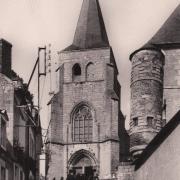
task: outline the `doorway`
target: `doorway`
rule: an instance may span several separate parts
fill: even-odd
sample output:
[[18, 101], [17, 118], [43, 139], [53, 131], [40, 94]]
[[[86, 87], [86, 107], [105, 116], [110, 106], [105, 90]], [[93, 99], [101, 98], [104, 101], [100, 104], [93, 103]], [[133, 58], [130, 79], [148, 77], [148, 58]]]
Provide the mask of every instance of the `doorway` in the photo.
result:
[[91, 156], [90, 152], [87, 153], [84, 149], [84, 151], [80, 151], [75, 153], [70, 159], [71, 160], [69, 169], [69, 173], [70, 171], [72, 176], [73, 174], [74, 178], [74, 179], [79, 180], [83, 179], [84, 180], [89, 180], [93, 179], [94, 176], [97, 171], [96, 161], [94, 160], [95, 158]]
[[85, 171], [84, 174], [85, 172], [85, 177], [87, 177], [87, 179], [91, 179], [89, 178], [94, 176], [94, 171], [95, 171], [92, 166], [87, 166], [89, 167], [85, 167]]

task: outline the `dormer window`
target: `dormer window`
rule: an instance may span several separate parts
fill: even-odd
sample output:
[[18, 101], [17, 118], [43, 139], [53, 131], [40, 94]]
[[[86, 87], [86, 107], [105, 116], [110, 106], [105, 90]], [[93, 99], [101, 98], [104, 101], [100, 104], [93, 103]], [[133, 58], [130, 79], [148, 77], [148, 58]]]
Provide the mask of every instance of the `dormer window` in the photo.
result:
[[133, 118], [133, 122], [134, 126], [138, 126], [138, 117], [134, 117], [136, 118]]
[[72, 70], [73, 72], [73, 76], [80, 76], [81, 74], [81, 68], [79, 64], [77, 63], [73, 66]]

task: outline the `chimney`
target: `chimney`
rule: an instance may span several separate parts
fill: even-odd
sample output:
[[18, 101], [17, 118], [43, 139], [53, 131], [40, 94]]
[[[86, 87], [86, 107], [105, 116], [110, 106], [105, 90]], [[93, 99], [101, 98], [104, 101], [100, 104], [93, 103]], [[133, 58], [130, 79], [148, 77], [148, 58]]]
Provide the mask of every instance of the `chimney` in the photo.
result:
[[5, 75], [10, 78], [11, 76], [11, 51], [12, 45], [10, 43], [3, 39], [0, 39], [0, 73], [4, 74]]

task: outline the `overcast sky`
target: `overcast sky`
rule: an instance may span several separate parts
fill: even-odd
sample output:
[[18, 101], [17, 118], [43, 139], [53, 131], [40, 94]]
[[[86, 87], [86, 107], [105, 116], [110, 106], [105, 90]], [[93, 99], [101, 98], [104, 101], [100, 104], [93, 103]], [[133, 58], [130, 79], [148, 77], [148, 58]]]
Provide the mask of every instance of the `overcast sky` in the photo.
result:
[[[72, 42], [82, 2], [82, 0], [0, 0], [0, 37], [5, 39], [13, 44], [13, 52], [12, 56], [13, 68], [27, 83], [37, 57], [37, 48], [52, 43], [52, 64], [54, 68], [58, 60], [57, 50], [59, 51], [70, 45]], [[122, 88], [122, 98], [121, 105], [123, 113], [129, 117], [129, 94], [130, 90], [129, 86], [130, 76], [130, 65], [129, 56], [133, 51], [140, 47], [150, 39], [176, 7], [179, 3], [179, 0], [100, 0], [100, 3], [110, 43], [113, 49], [116, 60], [119, 70], [119, 78]], [[35, 76], [30, 89], [35, 93], [37, 89], [36, 86]], [[42, 119], [43, 128], [46, 128], [48, 115], [46, 114]], [[44, 98], [42, 106], [43, 108], [47, 102], [47, 98]], [[45, 81], [45, 87], [50, 81]], [[47, 97], [46, 92], [44, 92], [43, 97]], [[51, 75], [55, 78], [54, 74]]]

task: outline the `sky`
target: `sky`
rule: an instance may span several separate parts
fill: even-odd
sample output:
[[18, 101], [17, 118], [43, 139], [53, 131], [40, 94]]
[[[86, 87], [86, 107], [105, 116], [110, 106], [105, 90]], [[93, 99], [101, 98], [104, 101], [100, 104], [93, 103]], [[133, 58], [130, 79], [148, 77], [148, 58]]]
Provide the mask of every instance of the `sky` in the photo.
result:
[[[51, 44], [52, 85], [52, 89], [55, 89], [56, 75], [53, 71], [57, 66], [59, 60], [57, 52], [68, 46], [72, 43], [75, 30], [82, 2], [82, 0], [0, 0], [0, 38], [6, 39], [8, 41], [13, 44], [12, 55], [12, 67], [24, 80], [24, 82], [28, 82], [31, 73], [37, 57], [38, 47], [43, 47], [46, 45]], [[177, 6], [179, 4], [179, 0], [99, 0], [109, 40], [112, 47], [119, 71], [119, 76], [118, 78], [122, 87], [121, 97], [121, 107], [123, 114], [127, 116], [126, 127], [128, 126], [130, 103], [130, 76], [131, 64], [129, 60], [129, 55], [135, 50], [139, 48], [149, 40], [156, 32]], [[50, 98], [48, 92], [50, 89], [49, 85], [50, 73], [48, 73], [46, 78], [41, 77], [41, 115], [42, 127], [46, 130], [48, 122], [48, 113], [46, 104]], [[30, 89], [35, 95], [35, 102], [36, 104], [37, 84], [37, 76], [34, 76], [31, 84], [30, 85]], [[42, 165], [42, 172], [44, 173]]]

